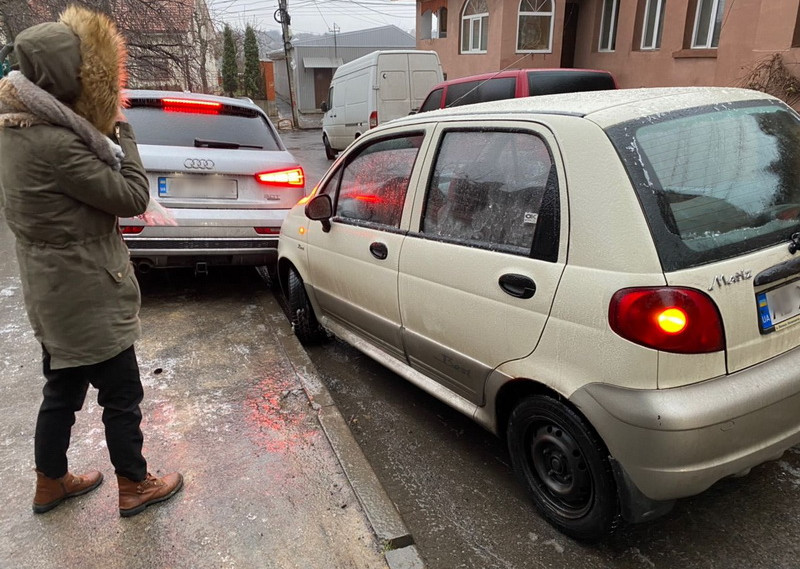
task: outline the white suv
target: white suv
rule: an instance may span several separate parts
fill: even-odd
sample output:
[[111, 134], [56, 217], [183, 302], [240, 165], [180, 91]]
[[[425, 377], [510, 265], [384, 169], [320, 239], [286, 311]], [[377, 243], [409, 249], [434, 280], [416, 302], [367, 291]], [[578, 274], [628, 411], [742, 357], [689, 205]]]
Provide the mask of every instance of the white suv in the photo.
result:
[[152, 267], [194, 267], [197, 272], [205, 272], [210, 265], [274, 265], [280, 226], [289, 209], [305, 195], [304, 171], [292, 154], [286, 149], [267, 115], [250, 100], [168, 91], [128, 90], [126, 94], [130, 104], [125, 113], [134, 130], [142, 160], [150, 183], [151, 198], [167, 208], [174, 218], [176, 225], [149, 225], [139, 218], [121, 219], [120, 227], [138, 271], [146, 272]]
[[800, 442], [800, 201], [800, 118], [791, 108], [765, 94], [739, 89], [678, 88], [609, 91], [510, 100], [426, 113], [394, 121], [361, 137], [334, 163], [313, 194], [290, 212], [281, 229], [278, 270], [295, 332], [303, 342], [322, 338], [326, 329], [507, 440], [513, 464], [543, 516], [569, 536], [592, 540], [612, 532], [622, 519], [636, 523], [667, 512], [675, 499], [700, 493], [723, 477], [740, 475]]

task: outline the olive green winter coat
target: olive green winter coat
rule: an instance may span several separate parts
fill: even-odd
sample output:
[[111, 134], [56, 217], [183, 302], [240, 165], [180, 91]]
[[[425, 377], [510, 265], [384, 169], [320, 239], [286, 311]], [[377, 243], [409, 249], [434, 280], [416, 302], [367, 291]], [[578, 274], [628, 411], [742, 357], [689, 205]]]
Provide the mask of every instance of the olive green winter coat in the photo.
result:
[[142, 214], [148, 205], [148, 184], [129, 124], [115, 122], [120, 104], [124, 47], [114, 25], [107, 18], [80, 8], [69, 8], [58, 23], [41, 24], [19, 34], [14, 43], [23, 75], [117, 141], [125, 155], [118, 170], [98, 158], [81, 137], [68, 128], [57, 126], [24, 106], [19, 99], [19, 92], [5, 79], [0, 82], [0, 102], [7, 111], [0, 115], [0, 198], [6, 221], [16, 238], [16, 249], [26, 308], [35, 335], [51, 355], [52, 369], [92, 364], [106, 360], [131, 346], [140, 334], [139, 318], [140, 292], [129, 261], [129, 253], [118, 229], [118, 218]]

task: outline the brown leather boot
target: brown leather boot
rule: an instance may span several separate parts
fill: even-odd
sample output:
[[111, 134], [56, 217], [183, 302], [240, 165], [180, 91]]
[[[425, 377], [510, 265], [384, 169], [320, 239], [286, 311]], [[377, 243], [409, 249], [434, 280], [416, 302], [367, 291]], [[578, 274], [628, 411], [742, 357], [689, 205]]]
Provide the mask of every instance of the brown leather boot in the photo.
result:
[[130, 517], [142, 512], [148, 506], [167, 500], [180, 490], [183, 484], [183, 478], [180, 473], [174, 472], [158, 478], [148, 473], [143, 481], [139, 482], [117, 475], [119, 490], [119, 509], [121, 517]]
[[37, 475], [36, 491], [33, 503], [33, 512], [38, 514], [46, 512], [54, 508], [66, 499], [87, 493], [95, 489], [102, 483], [103, 475], [98, 471], [92, 471], [82, 475], [75, 475], [69, 472], [61, 478], [54, 479], [46, 476], [42, 472], [36, 471]]

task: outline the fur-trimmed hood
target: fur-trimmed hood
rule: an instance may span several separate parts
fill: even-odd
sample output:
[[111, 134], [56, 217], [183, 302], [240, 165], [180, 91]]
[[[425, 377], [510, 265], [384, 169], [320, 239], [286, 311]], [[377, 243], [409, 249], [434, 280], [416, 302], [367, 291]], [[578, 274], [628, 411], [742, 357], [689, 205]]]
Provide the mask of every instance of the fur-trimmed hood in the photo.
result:
[[[16, 37], [14, 49], [19, 61], [21, 71], [29, 80], [55, 97], [91, 123], [103, 134], [111, 135], [122, 100], [122, 89], [126, 80], [125, 61], [127, 54], [124, 41], [113, 22], [105, 15], [77, 6], [70, 6], [62, 13], [58, 22], [43, 23], [24, 30]], [[6, 81], [0, 81], [0, 98], [7, 102], [16, 98], [14, 90]]]

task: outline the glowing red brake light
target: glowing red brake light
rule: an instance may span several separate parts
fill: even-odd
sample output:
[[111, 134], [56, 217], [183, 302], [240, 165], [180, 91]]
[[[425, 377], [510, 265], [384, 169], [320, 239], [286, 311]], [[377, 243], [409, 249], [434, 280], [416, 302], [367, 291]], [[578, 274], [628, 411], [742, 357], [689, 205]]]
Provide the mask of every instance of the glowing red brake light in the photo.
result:
[[690, 354], [708, 353], [723, 350], [725, 346], [724, 333], [720, 314], [713, 300], [701, 291], [687, 288], [665, 287], [623, 289], [614, 294], [609, 305], [609, 325], [618, 335], [640, 345], [667, 352]]
[[374, 128], [378, 126], [378, 115], [377, 111], [372, 111], [369, 117], [369, 128]]
[[121, 234], [137, 234], [142, 232], [145, 226], [128, 226], [124, 225], [120, 226]]
[[164, 111], [175, 112], [188, 112], [210, 114], [218, 114], [223, 105], [219, 102], [193, 99], [171, 98], [162, 98], [161, 105]]
[[305, 183], [305, 177], [302, 167], [296, 168], [258, 173], [254, 175], [258, 182], [267, 185], [274, 185], [292, 187], [304, 187]]

